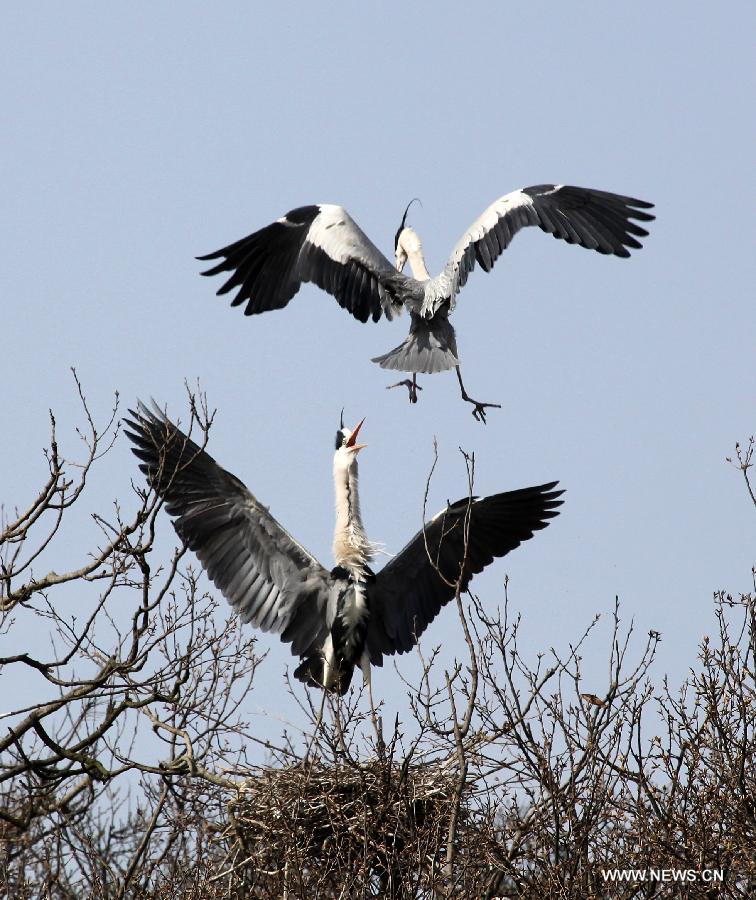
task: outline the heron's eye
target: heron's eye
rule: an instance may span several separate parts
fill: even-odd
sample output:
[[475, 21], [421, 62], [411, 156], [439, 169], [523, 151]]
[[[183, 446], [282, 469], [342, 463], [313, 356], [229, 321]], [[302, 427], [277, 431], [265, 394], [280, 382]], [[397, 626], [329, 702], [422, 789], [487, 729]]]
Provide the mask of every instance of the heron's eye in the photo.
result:
[[345, 436], [342, 430], [338, 430], [336, 433], [335, 444], [335, 449], [338, 450], [343, 444], [345, 440]]

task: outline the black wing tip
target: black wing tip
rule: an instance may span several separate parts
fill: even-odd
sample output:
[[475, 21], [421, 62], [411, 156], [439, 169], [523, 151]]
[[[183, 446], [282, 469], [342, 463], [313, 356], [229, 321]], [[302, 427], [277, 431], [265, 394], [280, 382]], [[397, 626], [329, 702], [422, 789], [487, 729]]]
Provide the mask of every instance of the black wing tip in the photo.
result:
[[[632, 257], [628, 249], [639, 250], [644, 247], [635, 237], [648, 237], [649, 232], [635, 223], [640, 222], [650, 222], [656, 219], [656, 215], [643, 211], [654, 208], [654, 203], [638, 198], [592, 188], [584, 188], [572, 185], [563, 185], [553, 192], [557, 195], [564, 193], [566, 199], [570, 195], [584, 199], [596, 205], [595, 213], [598, 217], [598, 221], [593, 222], [593, 226], [600, 225], [605, 214], [621, 219], [609, 228], [610, 236], [610, 246], [588, 247], [604, 255], [611, 255], [624, 259]], [[560, 237], [570, 243], [576, 242], [558, 233], [552, 232], [554, 237]], [[581, 241], [577, 241], [583, 246], [588, 246]]]
[[556, 194], [571, 192], [578, 192], [622, 201], [627, 204], [644, 208], [654, 208], [654, 203], [637, 198], [610, 191], [571, 184], [542, 183], [521, 188], [521, 191], [531, 196], [552, 192]]
[[558, 479], [554, 481], [535, 486], [529, 489], [525, 489], [549, 498], [549, 499], [559, 497], [566, 493], [566, 489], [562, 488], [555, 490], [560, 483]]
[[155, 400], [152, 397], [149, 405], [137, 398], [136, 409], [130, 408], [126, 411], [131, 418], [123, 417], [122, 421], [126, 428], [126, 434], [133, 442], [144, 441], [148, 435], [154, 436], [156, 429], [160, 426], [177, 430], [177, 426], [173, 425]]
[[122, 417], [123, 424], [130, 428], [142, 431], [145, 423], [148, 412], [141, 400], [137, 399], [136, 408], [128, 408], [127, 413], [130, 418], [126, 416]]
[[603, 199], [609, 201], [621, 202], [623, 205], [640, 209], [649, 209], [654, 208], [654, 203], [631, 196], [594, 188], [587, 188], [574, 185], [561, 185], [557, 193], [572, 191], [594, 196], [598, 199]]
[[[560, 512], [558, 508], [564, 504], [564, 500], [560, 499], [565, 495], [566, 489], [558, 488], [559, 480], [504, 493], [496, 496], [510, 502], [514, 500], [525, 504], [535, 511], [537, 509], [538, 519], [550, 519], [558, 516]], [[540, 527], [546, 527], [544, 522]]]
[[[508, 505], [525, 503], [532, 505], [536, 504], [542, 510], [549, 510], [562, 505], [565, 501], [560, 499], [567, 491], [562, 488], [556, 489], [560, 481], [553, 481], [544, 484], [531, 486], [479, 497], [466, 497], [448, 505], [442, 513], [453, 513], [463, 511], [470, 502], [486, 504], [503, 502]], [[558, 515], [555, 511], [552, 515]]]
[[128, 410], [129, 414], [143, 420], [154, 421], [169, 425], [169, 421], [165, 412], [153, 396], [148, 404], [137, 397], [136, 410], [132, 409]]
[[[200, 272], [199, 274], [206, 277], [211, 277], [228, 270], [226, 258], [225, 258], [219, 263], [211, 267]], [[198, 260], [218, 259], [221, 254], [217, 254], [211, 256], [201, 257], [197, 257]]]
[[129, 408], [127, 412], [131, 418], [123, 417], [124, 432], [132, 444], [130, 448], [132, 453], [140, 460], [139, 469], [151, 483], [156, 464], [156, 445], [160, 438], [158, 431], [159, 425], [165, 425], [165, 420], [153, 400], [155, 411], [150, 410], [141, 400], [137, 400], [136, 409]]

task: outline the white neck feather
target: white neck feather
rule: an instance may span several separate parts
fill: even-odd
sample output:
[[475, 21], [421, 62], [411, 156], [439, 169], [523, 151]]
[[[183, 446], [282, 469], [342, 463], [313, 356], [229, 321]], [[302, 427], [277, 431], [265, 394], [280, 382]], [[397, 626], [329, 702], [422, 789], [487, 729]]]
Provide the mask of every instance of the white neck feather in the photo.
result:
[[366, 535], [361, 519], [358, 490], [358, 473], [356, 459], [352, 458], [347, 466], [338, 455], [334, 461], [334, 478], [336, 513], [336, 524], [333, 543], [333, 553], [336, 564], [352, 571], [362, 571], [365, 565], [373, 558], [373, 548]]
[[424, 258], [422, 245], [418, 235], [412, 228], [406, 227], [402, 232], [399, 239], [399, 243], [406, 254], [413, 276], [417, 280], [422, 281], [429, 280], [431, 276], [427, 270]]

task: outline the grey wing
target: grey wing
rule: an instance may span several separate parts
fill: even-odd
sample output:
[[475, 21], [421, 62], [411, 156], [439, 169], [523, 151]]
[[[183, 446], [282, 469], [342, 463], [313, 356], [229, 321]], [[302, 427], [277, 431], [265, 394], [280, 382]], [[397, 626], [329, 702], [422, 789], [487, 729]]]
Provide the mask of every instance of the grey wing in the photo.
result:
[[515, 234], [523, 228], [536, 225], [556, 238], [602, 253], [625, 257], [630, 255], [627, 248], [640, 249], [642, 245], [636, 238], [648, 236], [648, 231], [631, 220], [650, 221], [656, 217], [644, 211], [654, 206], [650, 203], [618, 194], [573, 186], [545, 184], [523, 188], [505, 195], [490, 205], [465, 233], [455, 246], [441, 276], [451, 282], [451, 297], [455, 296], [464, 285], [476, 262], [486, 271], [490, 271], [499, 256], [508, 246]]
[[383, 314], [390, 319], [401, 307], [400, 295], [402, 282], [407, 280], [375, 246], [343, 208], [335, 205], [320, 204], [297, 208], [270, 225], [222, 249], [198, 258], [202, 260], [222, 260], [201, 274], [211, 276], [230, 271], [230, 276], [216, 293], [222, 295], [238, 288], [231, 306], [246, 303], [245, 316], [285, 307], [298, 291], [303, 282], [312, 282], [336, 298], [339, 304], [361, 322], [378, 321]]
[[130, 410], [131, 420], [125, 420], [127, 434], [133, 443], [132, 451], [141, 461], [140, 467], [164, 503], [180, 537], [197, 556], [208, 575], [244, 621], [264, 630], [280, 634], [283, 641], [292, 642], [292, 653], [299, 655], [318, 651], [326, 637], [326, 610], [331, 579], [328, 571], [285, 530], [236, 477], [219, 466], [214, 459], [165, 417], [157, 407], [150, 411], [140, 402], [138, 411]]
[[473, 575], [479, 573], [496, 558], [504, 556], [549, 524], [549, 520], [558, 515], [563, 490], [554, 490], [558, 482], [550, 483], [475, 499], [470, 503], [468, 497], [451, 505], [434, 517], [377, 576], [373, 591], [367, 641], [372, 663], [381, 665], [382, 655], [408, 652], [443, 606], [455, 597], [457, 581], [461, 591], [466, 590]]

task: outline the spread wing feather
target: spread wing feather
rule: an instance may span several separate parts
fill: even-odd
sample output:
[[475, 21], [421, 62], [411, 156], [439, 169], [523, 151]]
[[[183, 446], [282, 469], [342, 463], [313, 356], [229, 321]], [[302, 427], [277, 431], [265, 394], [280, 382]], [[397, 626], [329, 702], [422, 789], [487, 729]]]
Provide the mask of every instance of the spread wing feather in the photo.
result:
[[647, 211], [653, 204], [630, 197], [603, 191], [564, 185], [543, 184], [524, 188], [505, 195], [491, 204], [467, 230], [455, 246], [440, 278], [451, 285], [451, 297], [456, 297], [477, 262], [484, 271], [489, 271], [517, 233], [523, 228], [536, 225], [554, 237], [605, 254], [612, 254], [622, 258], [630, 256], [628, 248], [640, 249], [642, 245], [636, 238], [647, 236], [648, 231], [634, 221], [647, 222], [656, 218]]
[[283, 640], [292, 643], [292, 654], [301, 655], [318, 652], [327, 635], [326, 614], [331, 576], [310, 553], [295, 540], [257, 500], [239, 479], [219, 466], [216, 461], [178, 428], [156, 407], [149, 409], [140, 403], [137, 411], [130, 410], [131, 419], [125, 420], [127, 434], [133, 443], [132, 450], [141, 462], [140, 468], [165, 504], [180, 537], [197, 556], [209, 576], [243, 620], [263, 630], [280, 634]]
[[367, 640], [372, 663], [380, 666], [383, 654], [403, 653], [410, 650], [444, 605], [454, 598], [458, 580], [462, 591], [466, 590], [473, 575], [479, 573], [496, 558], [504, 556], [549, 524], [549, 520], [558, 515], [563, 490], [555, 490], [557, 481], [541, 485], [480, 498], [460, 500], [435, 516], [377, 576], [371, 599], [371, 614]]
[[209, 276], [230, 272], [230, 276], [216, 293], [221, 295], [237, 290], [231, 305], [246, 304], [245, 314], [250, 315], [285, 307], [296, 294], [303, 282], [311, 282], [335, 297], [339, 304], [361, 322], [378, 321], [383, 315], [390, 320], [401, 307], [400, 293], [402, 284], [407, 281], [377, 248], [341, 206], [322, 204], [302, 207], [292, 210], [275, 222], [244, 238], [198, 259], [221, 261], [201, 274]]

